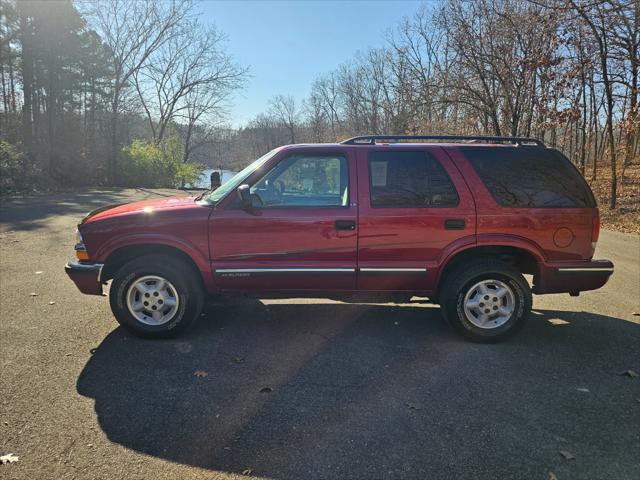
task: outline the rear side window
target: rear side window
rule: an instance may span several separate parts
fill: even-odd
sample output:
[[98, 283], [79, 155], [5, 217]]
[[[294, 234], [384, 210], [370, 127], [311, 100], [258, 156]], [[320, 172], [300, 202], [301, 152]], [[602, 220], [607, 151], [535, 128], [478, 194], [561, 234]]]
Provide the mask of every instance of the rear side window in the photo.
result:
[[454, 207], [458, 205], [458, 195], [455, 188], [443, 167], [430, 153], [423, 151], [373, 151], [368, 154], [370, 181], [371, 206], [381, 208], [417, 208]]
[[592, 193], [582, 176], [566, 157], [551, 149], [530, 147], [475, 147], [459, 147], [462, 152], [474, 168], [498, 204], [505, 207], [520, 208], [592, 208], [596, 206]]

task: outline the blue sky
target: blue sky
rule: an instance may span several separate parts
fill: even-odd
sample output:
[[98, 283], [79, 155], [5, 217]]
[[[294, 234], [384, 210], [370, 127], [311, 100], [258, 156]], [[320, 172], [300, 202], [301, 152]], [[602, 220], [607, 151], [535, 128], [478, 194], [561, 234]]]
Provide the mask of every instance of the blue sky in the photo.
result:
[[363, 51], [370, 47], [383, 47], [385, 33], [394, 27], [405, 16], [411, 16], [424, 2], [414, 0], [344, 1], [292, 1], [223, 1], [205, 0], [200, 5], [203, 15], [202, 22], [215, 24], [228, 37], [227, 47], [238, 63], [249, 67], [251, 76], [245, 89], [233, 99], [229, 120], [235, 126], [240, 126], [268, 107], [269, 98], [277, 94], [292, 94], [298, 102], [307, 96], [314, 78], [320, 74], [330, 71], [349, 59], [358, 51]]

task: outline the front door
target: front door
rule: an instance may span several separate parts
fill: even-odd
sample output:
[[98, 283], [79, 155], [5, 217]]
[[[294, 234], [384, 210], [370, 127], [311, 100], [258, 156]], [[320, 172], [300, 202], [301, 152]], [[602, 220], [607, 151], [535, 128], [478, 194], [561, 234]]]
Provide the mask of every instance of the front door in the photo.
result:
[[359, 152], [358, 164], [359, 180], [359, 216], [358, 289], [370, 291], [411, 291], [428, 293], [434, 289], [438, 268], [449, 252], [457, 246], [475, 243], [475, 206], [470, 192], [459, 171], [441, 147], [387, 145]]
[[353, 290], [356, 286], [357, 221], [355, 160], [350, 152], [328, 150], [322, 153], [284, 150], [265, 166], [262, 174], [254, 174], [248, 179], [253, 203], [252, 208], [242, 208], [235, 191], [213, 211], [209, 221], [210, 254], [216, 285], [222, 290], [286, 291], [333, 290]]

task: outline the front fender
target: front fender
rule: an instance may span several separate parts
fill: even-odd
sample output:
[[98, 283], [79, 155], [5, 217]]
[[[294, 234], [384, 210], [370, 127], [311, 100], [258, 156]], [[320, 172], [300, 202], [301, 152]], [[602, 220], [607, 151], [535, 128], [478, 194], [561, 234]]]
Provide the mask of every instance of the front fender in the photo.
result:
[[206, 273], [210, 272], [210, 268], [208, 259], [204, 253], [193, 244], [183, 239], [168, 235], [162, 234], [130, 234], [112, 238], [100, 246], [96, 252], [95, 256], [97, 261], [101, 262], [105, 262], [112, 253], [121, 248], [136, 245], [142, 245], [146, 244], [153, 245], [162, 245], [178, 249], [190, 257], [201, 272]]

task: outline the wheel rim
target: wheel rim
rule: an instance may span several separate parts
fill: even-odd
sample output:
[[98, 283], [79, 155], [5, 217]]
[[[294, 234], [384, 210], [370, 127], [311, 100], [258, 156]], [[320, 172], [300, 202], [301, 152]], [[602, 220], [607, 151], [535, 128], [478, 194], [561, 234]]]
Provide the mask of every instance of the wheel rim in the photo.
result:
[[478, 327], [484, 329], [492, 329], [497, 328], [505, 324], [511, 317], [515, 309], [515, 296], [512, 289], [502, 281], [491, 279], [480, 281], [474, 285], [467, 291], [463, 302], [465, 315], [469, 322]]
[[179, 297], [175, 288], [172, 283], [160, 276], [145, 276], [135, 280], [129, 288], [127, 294], [127, 306], [129, 311], [138, 321], [147, 325], [157, 326], [162, 325], [170, 321], [175, 315], [179, 306]]

